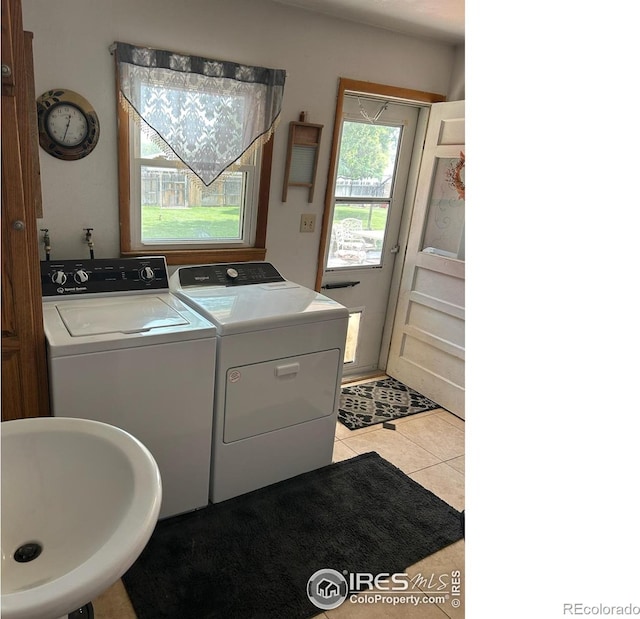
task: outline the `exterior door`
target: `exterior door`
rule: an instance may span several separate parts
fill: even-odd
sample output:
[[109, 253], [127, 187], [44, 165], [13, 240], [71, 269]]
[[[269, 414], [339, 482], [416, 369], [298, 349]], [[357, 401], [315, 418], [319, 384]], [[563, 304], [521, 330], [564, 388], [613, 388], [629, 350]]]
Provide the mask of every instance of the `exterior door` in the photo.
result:
[[325, 242], [322, 292], [349, 308], [351, 315], [344, 369], [344, 375], [368, 372], [380, 368], [380, 356], [392, 277], [399, 249], [398, 241], [407, 192], [420, 106], [394, 102], [382, 98], [345, 94], [343, 103], [336, 174], [330, 223]]
[[435, 401], [461, 418], [465, 418], [464, 397], [464, 358], [465, 300], [464, 224], [465, 218], [464, 182], [465, 106], [464, 101], [434, 104], [431, 111], [413, 214], [411, 221], [387, 368], [387, 373]]

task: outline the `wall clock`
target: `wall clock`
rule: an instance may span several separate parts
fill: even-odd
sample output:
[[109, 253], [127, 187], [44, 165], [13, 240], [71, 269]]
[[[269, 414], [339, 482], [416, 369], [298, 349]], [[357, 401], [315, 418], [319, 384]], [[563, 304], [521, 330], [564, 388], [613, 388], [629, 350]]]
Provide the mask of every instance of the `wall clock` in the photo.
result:
[[97, 115], [91, 104], [82, 96], [71, 90], [59, 88], [44, 92], [37, 100], [37, 105], [39, 140], [40, 145], [46, 152], [55, 157], [64, 160], [75, 160], [83, 158], [93, 151], [98, 141], [99, 135], [99, 123]]

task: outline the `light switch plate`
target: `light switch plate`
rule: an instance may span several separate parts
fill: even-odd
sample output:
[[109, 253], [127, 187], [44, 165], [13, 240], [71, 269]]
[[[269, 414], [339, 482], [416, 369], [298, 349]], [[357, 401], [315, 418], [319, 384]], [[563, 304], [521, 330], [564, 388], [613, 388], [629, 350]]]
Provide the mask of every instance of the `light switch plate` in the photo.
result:
[[316, 215], [307, 213], [307, 214], [302, 213], [300, 223], [300, 232], [314, 232], [315, 228]]

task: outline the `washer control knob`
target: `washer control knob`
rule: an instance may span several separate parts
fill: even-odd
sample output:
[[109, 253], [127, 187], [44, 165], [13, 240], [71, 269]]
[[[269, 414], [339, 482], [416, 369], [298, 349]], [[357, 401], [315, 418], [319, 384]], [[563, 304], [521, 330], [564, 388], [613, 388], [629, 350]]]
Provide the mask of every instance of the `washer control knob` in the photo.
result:
[[235, 280], [238, 276], [238, 272], [236, 269], [232, 268], [227, 268], [226, 273], [227, 277], [233, 280]]
[[80, 284], [88, 281], [89, 277], [88, 273], [83, 269], [80, 269], [75, 272], [74, 277], [75, 282]]
[[62, 285], [62, 284], [66, 283], [67, 279], [65, 272], [61, 270], [56, 270], [58, 271], [54, 271], [51, 275], [51, 279], [53, 283]]
[[142, 280], [147, 281], [153, 281], [155, 278], [155, 274], [153, 268], [149, 266], [145, 266], [140, 272], [140, 276]]

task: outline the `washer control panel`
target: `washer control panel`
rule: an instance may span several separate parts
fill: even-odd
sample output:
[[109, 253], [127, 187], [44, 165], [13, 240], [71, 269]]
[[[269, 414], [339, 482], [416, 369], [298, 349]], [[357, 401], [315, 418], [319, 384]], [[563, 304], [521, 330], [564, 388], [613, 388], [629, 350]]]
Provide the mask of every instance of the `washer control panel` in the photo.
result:
[[198, 286], [235, 286], [286, 281], [272, 264], [264, 262], [247, 262], [245, 263], [232, 263], [203, 265], [190, 267], [183, 267], [178, 270], [180, 287]]
[[141, 258], [100, 259], [49, 261], [41, 261], [41, 280], [43, 297], [66, 296], [82, 294], [119, 292], [168, 289], [168, 275], [165, 257], [143, 257]]

